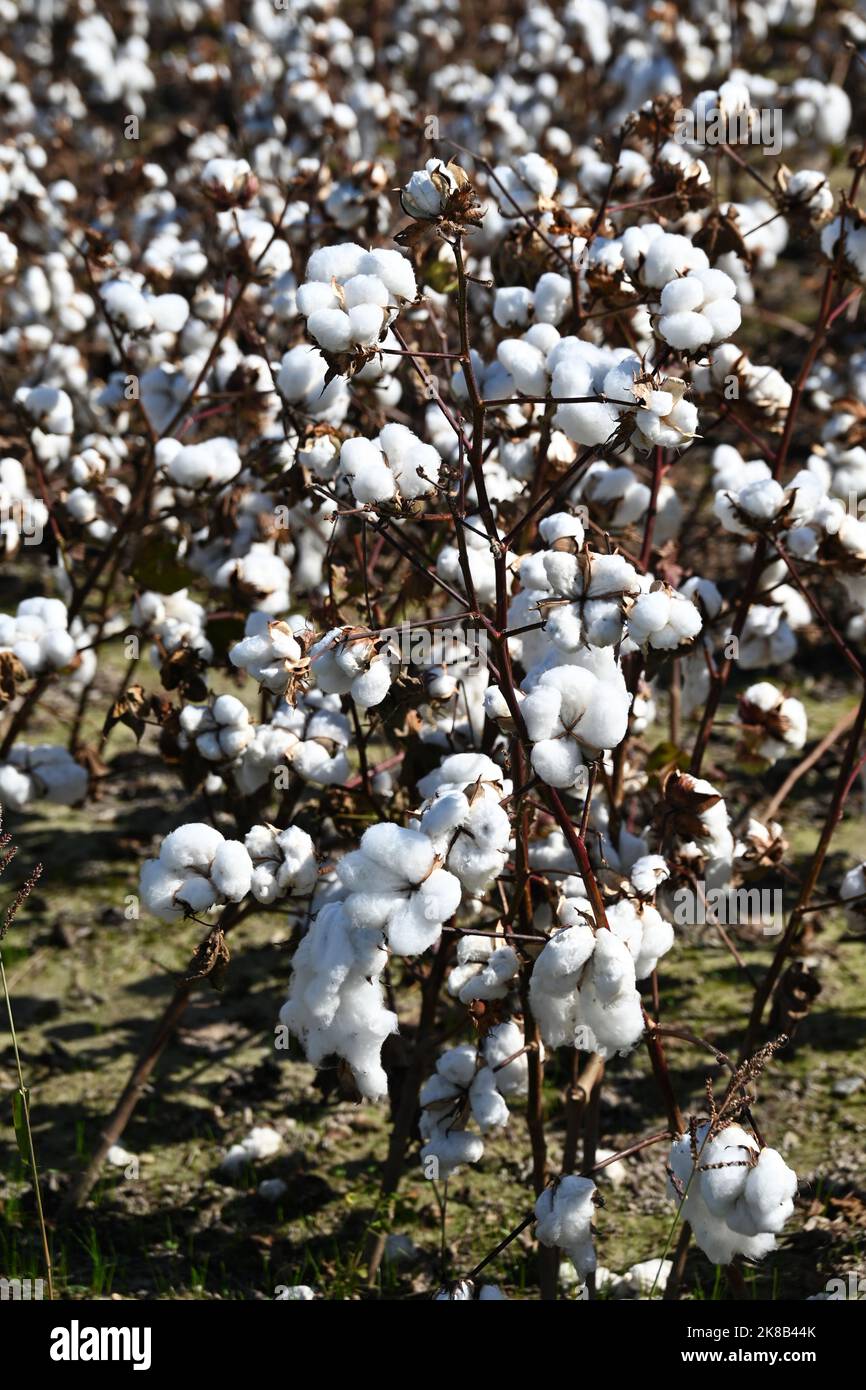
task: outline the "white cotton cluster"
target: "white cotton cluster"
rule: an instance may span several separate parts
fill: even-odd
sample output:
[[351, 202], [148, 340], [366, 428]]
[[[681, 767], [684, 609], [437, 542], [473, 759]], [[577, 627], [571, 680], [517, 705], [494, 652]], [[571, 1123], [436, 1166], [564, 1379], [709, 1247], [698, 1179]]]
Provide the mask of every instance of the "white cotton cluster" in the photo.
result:
[[371, 440], [360, 436], [345, 440], [340, 449], [340, 474], [348, 479], [355, 500], [362, 504], [398, 500], [410, 501], [431, 494], [435, 489], [442, 461], [439, 453], [432, 445], [424, 443], [412, 430], [399, 423], [389, 423], [383, 427], [376, 439]]
[[417, 831], [386, 822], [369, 827], [362, 836], [359, 848], [344, 856], [337, 865], [338, 877], [345, 891], [344, 908], [353, 928], [373, 928], [384, 933], [394, 954], [411, 956], [420, 954], [438, 941], [443, 924], [457, 912], [462, 896], [460, 880], [452, 873], [441, 867], [431, 838]]
[[848, 273], [859, 282], [866, 283], [866, 223], [851, 213], [846, 213], [828, 223], [821, 233], [821, 249], [827, 258], [835, 262], [837, 256]]
[[261, 687], [280, 696], [284, 695], [293, 676], [301, 676], [306, 666], [304, 647], [297, 637], [306, 630], [306, 620], [296, 614], [285, 620], [274, 619], [267, 613], [255, 611], [248, 616], [244, 630], [244, 637], [230, 649], [229, 658], [234, 667], [247, 671]]
[[182, 295], [171, 293], [155, 295], [126, 280], [116, 279], [103, 283], [99, 291], [105, 312], [110, 321], [123, 331], [131, 334], [158, 333], [180, 333], [189, 317], [190, 304]]
[[257, 183], [247, 160], [222, 157], [213, 157], [204, 165], [200, 177], [203, 191], [225, 208], [245, 201], [256, 191]]
[[157, 463], [171, 482], [184, 489], [195, 491], [210, 487], [217, 487], [232, 481], [241, 471], [242, 465], [236, 441], [219, 435], [197, 444], [184, 444], [178, 439], [169, 437], [159, 440], [155, 449]]
[[542, 780], [556, 787], [572, 787], [584, 777], [585, 760], [617, 746], [626, 734], [630, 699], [621, 670], [610, 648], [590, 648], [573, 656], [569, 664], [551, 666], [534, 679], [521, 707], [528, 735], [533, 744], [531, 758], [533, 768]]
[[133, 603], [132, 622], [134, 626], [149, 633], [155, 640], [150, 653], [152, 664], [160, 666], [163, 658], [160, 648], [168, 656], [183, 646], [187, 646], [206, 662], [213, 660], [213, 649], [206, 635], [207, 614], [203, 606], [190, 598], [186, 588], [167, 595], [148, 590], [141, 593]]
[[441, 216], [447, 199], [459, 188], [458, 176], [450, 166], [437, 159], [427, 160], [423, 170], [415, 170], [404, 187], [400, 191], [400, 203], [407, 216], [417, 220], [432, 221]]
[[312, 838], [298, 826], [290, 826], [283, 831], [269, 824], [261, 824], [253, 827], [246, 835], [244, 845], [253, 864], [251, 888], [254, 897], [260, 902], [268, 904], [287, 897], [305, 897], [311, 894], [316, 884], [318, 871]]
[[212, 575], [213, 583], [219, 587], [225, 587], [237, 592], [242, 599], [250, 601], [262, 612], [270, 614], [280, 613], [288, 607], [291, 577], [291, 573], [284, 559], [274, 551], [270, 543], [261, 541], [250, 545], [243, 555], [226, 560], [216, 568]]
[[634, 600], [627, 612], [627, 634], [635, 644], [642, 647], [646, 645], [657, 650], [674, 650], [691, 642], [702, 629], [701, 611], [688, 598], [664, 583], [658, 581]]
[[507, 1060], [523, 1047], [523, 1035], [515, 1022], [507, 1022], [492, 1029], [480, 1048], [465, 1044], [448, 1050], [438, 1059], [435, 1071], [420, 1091], [422, 1148], [420, 1157], [425, 1170], [431, 1159], [436, 1160], [438, 1177], [447, 1178], [463, 1164], [477, 1162], [483, 1155], [483, 1140], [465, 1127], [473, 1119], [482, 1135], [506, 1126], [510, 1117], [505, 1097], [525, 1093], [528, 1074], [526, 1056]]
[[37, 457], [45, 463], [68, 457], [71, 437], [74, 429], [74, 417], [72, 400], [65, 390], [41, 384], [34, 387], [21, 386], [16, 390], [14, 400], [29, 416], [34, 425], [30, 437]]
[[536, 152], [520, 155], [509, 164], [497, 165], [494, 171], [497, 180], [503, 191], [505, 216], [515, 216], [515, 210], [527, 211], [546, 206], [555, 195], [559, 177], [556, 167]]
[[307, 281], [298, 288], [297, 307], [307, 320], [308, 332], [325, 352], [342, 353], [375, 346], [396, 316], [399, 305], [416, 299], [417, 289], [411, 263], [399, 251], [378, 249], [368, 251], [353, 242], [319, 248], [311, 255], [307, 267]]
[[241, 794], [248, 795], [263, 787], [277, 768], [287, 766], [302, 779], [321, 786], [345, 784], [350, 772], [347, 750], [352, 738], [350, 723], [340, 712], [338, 697], [314, 690], [305, 692], [293, 705], [284, 702], [277, 706], [270, 722], [256, 727], [252, 738], [231, 771]]
[[0, 554], [10, 558], [16, 554], [21, 544], [30, 545], [38, 542], [47, 527], [49, 514], [44, 502], [33, 497], [27, 484], [24, 468], [18, 459], [10, 456], [0, 458]]
[[277, 384], [281, 396], [287, 403], [297, 405], [315, 421], [325, 421], [336, 426], [341, 424], [348, 411], [350, 399], [345, 378], [337, 376], [326, 382], [328, 364], [320, 352], [306, 344], [299, 344], [284, 353], [277, 377]]
[[[639, 525], [644, 521], [651, 501], [652, 491], [646, 483], [641, 481], [632, 468], [624, 465], [614, 466], [602, 460], [596, 460], [590, 465], [581, 481], [571, 494], [571, 501], [581, 501], [590, 506], [593, 519], [603, 524], [605, 530], [615, 532]], [[676, 491], [669, 483], [661, 481], [656, 498], [656, 514], [653, 535], [657, 548], [679, 534], [683, 514], [683, 505]]]
[[319, 688], [326, 693], [349, 694], [361, 710], [380, 705], [387, 695], [399, 665], [399, 656], [393, 644], [386, 638], [377, 637], [363, 630], [345, 627], [331, 629], [310, 650], [311, 667]]
[[610, 929], [593, 930], [590, 904], [583, 898], [563, 899], [557, 914], [564, 926], [552, 935], [534, 963], [530, 986], [530, 1003], [547, 1046], [569, 1045], [583, 1051], [596, 1051], [605, 1058], [631, 1049], [643, 1034], [645, 1026], [637, 984], [636, 967], [649, 974], [659, 956], [671, 946], [674, 937], [655, 910], [647, 905], [640, 911], [628, 904], [609, 918]]
[[788, 485], [784, 487], [769, 475], [768, 469], [761, 476], [756, 468], [745, 465], [742, 473], [731, 484], [715, 493], [714, 510], [726, 530], [735, 534], [748, 535], [771, 525], [783, 516], [788, 524], [802, 524], [811, 518], [824, 501], [824, 488], [815, 473], [805, 469], [798, 472]]
[[67, 667], [76, 655], [76, 641], [68, 629], [68, 614], [66, 606], [60, 599], [39, 596], [22, 600], [18, 605], [15, 616], [0, 614], [0, 650], [9, 650], [18, 659], [30, 678]]
[[668, 1193], [678, 1203], [682, 1203], [682, 1218], [690, 1224], [699, 1247], [714, 1264], [729, 1264], [737, 1254], [756, 1260], [775, 1248], [775, 1238], [792, 1212], [797, 1189], [797, 1177], [774, 1148], [761, 1148], [754, 1136], [737, 1124], [730, 1124], [711, 1136], [709, 1121], [696, 1129], [697, 1161], [693, 1157], [691, 1136], [687, 1133], [678, 1136], [670, 1150]]
[[[721, 793], [709, 781], [676, 771], [669, 775], [663, 785], [663, 811], [671, 842], [680, 861], [689, 867], [693, 876], [703, 877], [708, 887], [715, 889], [727, 887], [731, 880], [734, 852], [734, 844], [727, 807]], [[663, 902], [667, 905], [667, 895], [662, 893]]]
[[866, 914], [866, 861], [847, 871], [842, 880], [839, 890], [839, 897], [846, 906], [846, 916], [853, 931], [861, 932]]
[[505, 999], [516, 983], [520, 962], [513, 948], [486, 934], [470, 934], [459, 938], [457, 949], [457, 964], [449, 973], [447, 985], [450, 994], [466, 1005], [477, 999]]
[[734, 389], [738, 391], [738, 398], [774, 422], [784, 416], [791, 403], [792, 387], [774, 367], [754, 364], [739, 347], [729, 343], [714, 349], [711, 365], [692, 367], [691, 379], [694, 391], [700, 395], [716, 393], [723, 396]]
[[814, 169], [801, 169], [789, 175], [785, 182], [784, 190], [786, 201], [791, 207], [805, 209], [813, 226], [819, 225], [830, 216], [834, 203], [834, 195], [826, 174]]
[[178, 741], [181, 749], [194, 745], [200, 756], [211, 762], [231, 761], [239, 756], [255, 736], [247, 708], [236, 696], [222, 695], [216, 698], [212, 705], [186, 704], [180, 714], [180, 735]]
[[190, 914], [204, 913], [227, 902], [240, 902], [250, 890], [254, 866], [242, 842], [227, 839], [215, 828], [204, 823], [188, 823], [171, 832], [162, 842], [158, 857], [147, 860], [141, 869], [140, 890], [143, 903], [155, 916], [167, 921]]
[[512, 790], [512, 783], [504, 777], [500, 768], [485, 754], [464, 753], [444, 758], [439, 767], [419, 782], [419, 789], [426, 797], [411, 824], [429, 837], [439, 858], [458, 879], [467, 893], [479, 896], [504, 869], [512, 839], [511, 823], [507, 812], [500, 803]]
[[771, 682], [761, 681], [747, 688], [740, 697], [739, 716], [750, 745], [761, 758], [774, 762], [788, 753], [803, 748], [806, 739], [808, 726], [806, 710], [801, 701], [791, 697], [785, 697]]
[[691, 354], [726, 341], [740, 326], [741, 312], [736, 299], [736, 285], [730, 277], [719, 269], [697, 268], [688, 271], [685, 275], [667, 282], [661, 290], [657, 332], [670, 346], [681, 352]]
[[0, 763], [0, 805], [15, 811], [21, 811], [30, 803], [41, 800], [63, 805], [73, 805], [84, 800], [88, 789], [88, 772], [64, 747], [44, 744], [34, 746], [19, 742], [11, 750], [6, 761]]
[[570, 308], [572, 297], [571, 283], [567, 276], [551, 272], [544, 272], [539, 278], [533, 290], [521, 285], [497, 288], [494, 298], [493, 315], [495, 322], [505, 329], [526, 328], [532, 321], [556, 325], [560, 323]]
[[[768, 604], [752, 604], [741, 636], [738, 663], [743, 670], [753, 670], [771, 666], [782, 665], [792, 659], [797, 650], [797, 637], [782, 603]], [[773, 598], [781, 598], [778, 588], [773, 594]]]
[[[496, 565], [489, 538], [485, 535], [484, 524], [479, 515], [468, 516], [464, 534], [468, 566], [477, 600], [481, 605], [494, 602], [496, 591]], [[451, 585], [465, 593], [465, 583], [459, 547], [455, 544], [446, 544], [440, 550], [436, 563], [437, 573]], [[506, 562], [509, 570], [516, 568], [517, 560], [510, 551]]]
[[587, 645], [595, 647], [611, 646], [622, 640], [625, 598], [640, 593], [641, 585], [636, 569], [620, 555], [581, 550], [583, 531], [579, 520], [564, 513], [543, 520], [540, 527], [542, 537], [551, 548], [534, 553], [522, 561], [520, 569], [521, 583], [532, 595], [535, 604], [546, 621], [545, 635], [564, 653], [575, 653]]
[[583, 1280], [596, 1269], [596, 1253], [594, 1248], [592, 1223], [596, 1202], [596, 1185], [591, 1179], [575, 1175], [563, 1175], [541, 1193], [535, 1204], [536, 1237], [543, 1245], [561, 1249], [571, 1260], [580, 1279]]
[[309, 1063], [317, 1067], [330, 1055], [337, 1055], [350, 1065], [359, 1091], [369, 1099], [380, 1099], [387, 1094], [387, 1078], [380, 1061], [383, 1041], [398, 1029], [397, 1015], [386, 1008], [380, 977], [387, 962], [387, 952], [382, 945], [379, 930], [355, 926], [340, 902], [325, 905], [310, 925], [293, 958], [289, 995], [279, 1014], [280, 1022], [301, 1040]]
[[220, 1164], [220, 1171], [226, 1176], [232, 1179], [237, 1177], [254, 1162], [261, 1161], [274, 1156], [282, 1146], [282, 1138], [276, 1130], [269, 1126], [254, 1126], [243, 1140], [231, 1146], [224, 1156]]

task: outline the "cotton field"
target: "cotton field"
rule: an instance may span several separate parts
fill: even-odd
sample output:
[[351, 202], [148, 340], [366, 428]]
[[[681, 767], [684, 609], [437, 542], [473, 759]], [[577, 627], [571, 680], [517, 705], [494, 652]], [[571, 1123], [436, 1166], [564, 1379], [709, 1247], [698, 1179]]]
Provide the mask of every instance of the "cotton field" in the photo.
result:
[[[0, 0], [0, 768], [3, 989], [0, 1278], [43, 1280], [46, 1299], [336, 1301], [785, 1302], [767, 1321], [804, 1324], [792, 1306], [862, 1290], [866, 876], [866, 337], [866, 9], [860, 1], [553, 2], [231, 0]], [[593, 1307], [570, 1314], [593, 1337]]]

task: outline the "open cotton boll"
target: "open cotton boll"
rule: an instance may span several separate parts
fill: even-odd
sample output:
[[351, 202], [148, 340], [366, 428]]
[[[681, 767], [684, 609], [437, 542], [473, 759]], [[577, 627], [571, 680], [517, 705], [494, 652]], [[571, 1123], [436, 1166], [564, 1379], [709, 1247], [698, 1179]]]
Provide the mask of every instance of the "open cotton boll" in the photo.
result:
[[170, 833], [162, 843], [158, 858], [147, 860], [142, 867], [140, 889], [143, 902], [154, 915], [168, 921], [185, 915], [187, 911], [204, 912], [226, 901], [240, 902], [250, 890], [254, 866], [243, 844], [237, 841], [228, 841], [214, 828], [202, 823], [189, 823]]
[[451, 873], [435, 866], [435, 852], [431, 842], [424, 834], [389, 823], [382, 823], [365, 830], [359, 849], [344, 856], [337, 866], [338, 877], [346, 890], [345, 910], [354, 926], [374, 925], [387, 932], [390, 948], [398, 954], [413, 955], [421, 953], [438, 940], [442, 924], [457, 911], [461, 898], [461, 884]]
[[526, 339], [505, 339], [497, 348], [497, 359], [510, 375], [518, 391], [529, 396], [545, 396], [548, 380], [544, 354]]
[[12, 749], [6, 762], [0, 763], [0, 805], [16, 811], [23, 810], [28, 803], [41, 800], [62, 805], [73, 805], [84, 800], [87, 794], [89, 780], [86, 768], [77, 762], [65, 747], [45, 744], [33, 746], [19, 742]]
[[301, 1040], [310, 1063], [318, 1065], [333, 1052], [349, 1063], [361, 1094], [372, 1100], [387, 1095], [387, 1078], [380, 1062], [381, 1047], [386, 1037], [397, 1030], [397, 1016], [385, 1008], [380, 976], [388, 957], [376, 940], [377, 934], [354, 930], [340, 902], [324, 906], [311, 924], [293, 958], [289, 996], [280, 1013], [280, 1021]]
[[567, 1174], [558, 1179], [541, 1194], [535, 1203], [536, 1237], [543, 1245], [560, 1248], [571, 1260], [581, 1280], [596, 1269], [596, 1256], [593, 1244], [592, 1220], [595, 1206], [596, 1186], [591, 1179]]
[[339, 353], [348, 351], [353, 341], [353, 327], [349, 315], [340, 309], [316, 309], [307, 319], [307, 327], [310, 334], [326, 352]]
[[528, 1055], [522, 1051], [524, 1040], [522, 1031], [516, 1022], [509, 1020], [490, 1029], [482, 1045], [482, 1052], [485, 1060], [495, 1076], [497, 1088], [503, 1096], [525, 1094], [528, 1084]]
[[648, 899], [652, 898], [658, 886], [670, 877], [670, 870], [664, 858], [656, 854], [643, 855], [633, 863], [629, 872], [629, 877], [632, 885], [641, 898]]
[[808, 724], [805, 706], [796, 698], [786, 697], [770, 682], [759, 682], [747, 688], [740, 698], [739, 713], [747, 744], [761, 757], [772, 762], [792, 751], [802, 748], [806, 739]]
[[671, 233], [662, 233], [654, 238], [647, 249], [641, 273], [644, 283], [653, 288], [660, 288], [689, 270], [709, 268], [707, 255], [687, 237]]
[[698, 1245], [713, 1263], [730, 1263], [736, 1253], [757, 1260], [775, 1247], [775, 1237], [792, 1211], [798, 1181], [776, 1150], [761, 1148], [753, 1136], [737, 1124], [729, 1124], [711, 1137], [707, 1121], [696, 1128], [697, 1161], [693, 1155], [691, 1137], [685, 1133], [673, 1142], [670, 1158], [669, 1194], [682, 1204], [682, 1217], [691, 1223]]
[[176, 441], [171, 441], [171, 450], [161, 450], [160, 445], [170, 443], [162, 440], [157, 446], [157, 459], [163, 465], [170, 480], [181, 487], [193, 490], [230, 481], [240, 473], [242, 465], [235, 440], [223, 437], [215, 437], [199, 444], [185, 445], [175, 448]]
[[578, 1001], [577, 988], [583, 971], [595, 948], [595, 936], [587, 921], [583, 921], [556, 932], [548, 941], [534, 963], [530, 984], [530, 1000], [534, 1016], [537, 1020], [545, 1043], [551, 1047], [566, 1043], [573, 1044], [577, 1023]]
[[526, 287], [520, 286], [501, 287], [496, 290], [493, 308], [493, 316], [496, 323], [503, 328], [525, 328], [530, 322], [533, 312], [533, 293]]
[[497, 1077], [488, 1065], [477, 1071], [469, 1087], [469, 1101], [473, 1118], [483, 1134], [493, 1129], [506, 1126], [510, 1117], [506, 1102], [497, 1088]]
[[668, 585], [660, 585], [638, 596], [629, 610], [627, 620], [628, 635], [639, 646], [647, 645], [658, 650], [673, 650], [693, 639], [700, 632], [702, 625], [701, 615], [696, 606]]
[[846, 917], [852, 929], [856, 931], [862, 931], [866, 913], [866, 863], [862, 863], [845, 872], [838, 894], [846, 905]]

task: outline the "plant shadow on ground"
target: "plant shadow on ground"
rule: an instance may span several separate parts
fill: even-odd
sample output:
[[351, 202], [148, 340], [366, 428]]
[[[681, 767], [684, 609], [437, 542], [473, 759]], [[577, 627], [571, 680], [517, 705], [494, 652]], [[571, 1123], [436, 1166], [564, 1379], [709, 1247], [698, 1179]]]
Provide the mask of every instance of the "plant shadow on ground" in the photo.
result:
[[[308, 1282], [327, 1298], [429, 1298], [443, 1277], [467, 1272], [524, 1218], [532, 1199], [522, 1106], [515, 1104], [509, 1134], [489, 1140], [482, 1163], [448, 1182], [446, 1220], [450, 1266], [440, 1262], [442, 1187], [424, 1180], [413, 1140], [400, 1192], [384, 1207], [378, 1196], [388, 1133], [387, 1108], [355, 1105], [291, 1051], [275, 1048], [275, 1025], [289, 975], [290, 922], [280, 915], [252, 917], [231, 938], [233, 956], [223, 993], [198, 987], [178, 1033], [159, 1064], [122, 1140], [136, 1164], [107, 1168], [86, 1208], [71, 1222], [59, 1217], [64, 1189], [96, 1145], [101, 1125], [202, 933], [196, 923], [125, 920], [125, 902], [137, 890], [136, 863], [177, 819], [178, 785], [151, 760], [122, 749], [135, 773], [124, 797], [97, 802], [84, 832], [62, 807], [12, 824], [21, 851], [13, 866], [19, 883], [40, 858], [46, 875], [3, 947], [28, 1081], [60, 1293], [73, 1297], [272, 1299], [280, 1286]], [[865, 1270], [866, 1206], [860, 1157], [866, 1125], [866, 1084], [842, 1097], [836, 1083], [864, 1081], [862, 1047], [866, 1026], [864, 946], [833, 912], [821, 916], [816, 948], [823, 991], [794, 1039], [757, 1085], [761, 1130], [799, 1172], [801, 1197], [775, 1253], [745, 1275], [748, 1297], [801, 1299], [821, 1290], [829, 1278]], [[698, 937], [683, 934], [661, 969], [661, 1012], [736, 1057], [750, 996], [749, 985], [710, 927]], [[629, 1158], [621, 1182], [600, 1177], [605, 1206], [596, 1219], [600, 1263], [616, 1271], [663, 1253], [675, 1210], [666, 1193], [664, 1145]], [[615, 1152], [665, 1123], [643, 1051], [608, 1065], [600, 1116], [600, 1144]], [[0, 1134], [0, 1275], [41, 1275], [30, 1187], [7, 1126]], [[725, 1082], [710, 1055], [681, 1040], [669, 1041], [678, 1098], [686, 1114], [704, 1109], [706, 1076]], [[831, 772], [821, 767], [804, 778], [804, 808], [784, 819], [801, 872], [831, 792]], [[513, 1298], [537, 1298], [537, 1251], [527, 1230], [486, 1271]], [[221, 1157], [256, 1124], [272, 1124], [283, 1138], [280, 1153], [229, 1183], [218, 1171]], [[562, 1054], [547, 1069], [544, 1099], [552, 1172], [562, 1160], [568, 1057]], [[404, 1262], [385, 1262], [374, 1288], [367, 1290], [365, 1254], [372, 1232], [409, 1235], [418, 1253]], [[821, 882], [826, 898], [862, 843], [862, 824], [852, 804]], [[692, 1248], [682, 1295], [698, 1299], [730, 1296], [723, 1278]], [[745, 936], [739, 944], [750, 971], [761, 973], [774, 943]], [[844, 705], [815, 699], [815, 737], [832, 727]], [[11, 1047], [5, 1037], [0, 1052], [0, 1089], [7, 1098], [14, 1088]], [[280, 1178], [287, 1188], [277, 1203], [256, 1194], [263, 1178]], [[786, 775], [780, 765], [765, 789], [768, 796]], [[448, 1026], [462, 1036], [456, 1011]]]

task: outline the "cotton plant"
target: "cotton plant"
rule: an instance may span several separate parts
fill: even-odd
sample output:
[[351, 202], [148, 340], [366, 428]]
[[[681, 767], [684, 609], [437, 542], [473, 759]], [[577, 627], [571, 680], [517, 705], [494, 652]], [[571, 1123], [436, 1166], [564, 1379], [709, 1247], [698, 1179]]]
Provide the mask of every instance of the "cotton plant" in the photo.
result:
[[[0, 138], [0, 375], [11, 382], [0, 470], [0, 551], [11, 564], [0, 628], [0, 802], [74, 835], [89, 791], [110, 809], [155, 758], [170, 830], [141, 873], [144, 907], [189, 934], [249, 911], [290, 922], [290, 980], [282, 1019], [326, 1088], [409, 1114], [419, 1071], [406, 1049], [429, 1046], [419, 1146], [401, 1119], [392, 1142], [396, 1167], [420, 1147], [447, 1174], [481, 1159], [487, 1136], [528, 1132], [536, 1183], [543, 1167], [538, 1124], [519, 1097], [550, 1093], [552, 1048], [631, 1060], [604, 1078], [617, 1096], [661, 1071], [681, 897], [792, 873], [823, 902], [823, 863], [791, 865], [789, 806], [763, 813], [762, 771], [807, 746], [801, 675], [832, 644], [847, 679], [866, 632], [866, 525], [855, 503], [866, 487], [866, 361], [851, 326], [866, 268], [866, 223], [856, 169], [855, 66], [842, 73], [827, 56], [864, 37], [857, 14], [834, 6], [740, 7], [736, 60], [713, 7], [649, 22], [603, 0], [494, 15], [473, 47], [458, 9], [405, 0], [391, 13], [255, 5], [241, 27], [189, 0], [179, 49], [164, 5], [136, 14], [122, 32], [112, 13], [68, 15], [69, 70], [47, 73], [48, 30], [38, 17], [0, 53], [7, 135]], [[742, 1138], [715, 1120], [674, 1143], [698, 1241], [716, 1257], [747, 1258], [775, 1234], [791, 1179], [743, 1119]], [[592, 1178], [557, 1177], [552, 1145], [536, 1213], [538, 1242], [566, 1250], [582, 1279], [592, 1273]], [[143, 158], [106, 163], [117, 108], [149, 123]], [[711, 1000], [719, 932], [708, 911], [706, 932], [687, 931], [700, 997]], [[478, 151], [470, 160], [411, 155], [412, 121], [436, 111], [436, 149]], [[853, 930], [862, 928], [863, 866], [853, 862], [834, 895]], [[437, 1301], [498, 1297], [458, 1270]], [[229, 122], [212, 118], [219, 88], [233, 75], [244, 92]], [[198, 93], [177, 141], [170, 94], [181, 83]], [[756, 142], [762, 112], [782, 112], [778, 150]], [[838, 757], [850, 806], [857, 754], [843, 731]], [[809, 44], [810, 72], [787, 76], [790, 45]], [[735, 148], [748, 135], [755, 180], [742, 182]], [[128, 760], [117, 725], [134, 730], [140, 753]], [[96, 212], [83, 230], [80, 211], [98, 185]], [[661, 1030], [648, 1019], [650, 989], [659, 995]], [[788, 934], [774, 963], [785, 990]], [[427, 1035], [413, 1033], [421, 996]], [[670, 1090], [682, 1092], [672, 1046]], [[759, 1045], [757, 1008], [745, 1050]]]
[[269, 613], [257, 611], [250, 614], [246, 621], [243, 638], [230, 649], [229, 658], [233, 666], [248, 673], [262, 688], [283, 698], [289, 688], [303, 685], [308, 678], [309, 665], [305, 653], [312, 635], [303, 615], [292, 615], [286, 620], [273, 618]]
[[[466, 1044], [447, 1050], [437, 1060], [436, 1069], [423, 1085], [419, 1097], [422, 1112], [420, 1126], [423, 1142], [420, 1157], [425, 1170], [432, 1160], [435, 1164], [437, 1178], [447, 1178], [463, 1166], [481, 1161], [484, 1151], [483, 1136], [505, 1128], [511, 1117], [505, 1097], [523, 1093], [526, 1088], [525, 1070], [510, 1062], [508, 1049], [519, 1051], [522, 1045], [521, 1032], [515, 1025], [506, 1023], [492, 1030], [479, 1049]], [[466, 1127], [472, 1123], [478, 1128], [478, 1134]]]
[[147, 589], [138, 595], [132, 607], [132, 624], [154, 639], [150, 651], [150, 658], [153, 666], [160, 666], [165, 654], [170, 655], [185, 645], [207, 664], [213, 659], [213, 648], [206, 634], [206, 612], [202, 605], [190, 597], [188, 589], [180, 589], [171, 594], [161, 594]]
[[179, 744], [181, 748], [194, 747], [200, 756], [207, 761], [217, 763], [238, 758], [254, 737], [254, 731], [247, 708], [238, 698], [230, 695], [221, 695], [214, 700], [212, 705], [186, 704], [180, 716], [180, 731]]
[[536, 1237], [543, 1245], [560, 1248], [572, 1262], [578, 1277], [583, 1280], [595, 1271], [597, 1263], [592, 1224], [597, 1200], [597, 1190], [594, 1182], [589, 1178], [565, 1174], [541, 1194], [535, 1203]]
[[344, 856], [337, 865], [338, 878], [345, 892], [344, 909], [354, 928], [376, 928], [385, 935], [390, 949], [398, 955], [419, 955], [438, 941], [444, 923], [456, 913], [462, 899], [462, 886], [455, 874], [441, 867], [434, 843], [426, 833], [384, 822], [369, 827], [361, 837], [359, 848]]
[[291, 982], [288, 998], [280, 1012], [280, 1021], [302, 1041], [308, 1060], [315, 1066], [334, 1053], [346, 1062], [362, 1095], [374, 1101], [387, 1095], [387, 1077], [381, 1062], [381, 1049], [385, 1039], [397, 1030], [397, 1016], [385, 1006], [381, 977], [388, 955], [377, 927], [357, 926], [350, 918], [342, 902], [324, 905], [309, 927], [293, 957]]
[[483, 754], [452, 754], [443, 759], [439, 767], [420, 781], [417, 789], [427, 796], [410, 824], [431, 839], [442, 862], [458, 878], [466, 893], [482, 894], [505, 868], [512, 839], [511, 821], [501, 803], [511, 794], [512, 784], [490, 758]]

